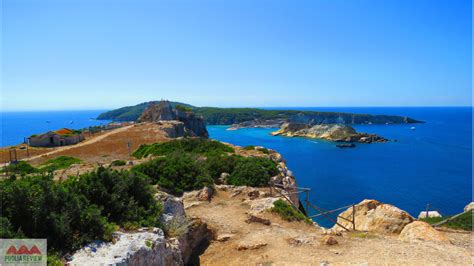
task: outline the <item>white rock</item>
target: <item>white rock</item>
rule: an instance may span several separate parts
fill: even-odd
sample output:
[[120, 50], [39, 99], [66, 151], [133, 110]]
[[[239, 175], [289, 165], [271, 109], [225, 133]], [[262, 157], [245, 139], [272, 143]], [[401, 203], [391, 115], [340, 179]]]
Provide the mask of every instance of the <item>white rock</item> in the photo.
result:
[[474, 210], [474, 202], [472, 202], [470, 203], [464, 207], [464, 212], [471, 211], [469, 210]]
[[152, 232], [123, 233], [119, 232], [116, 233], [117, 240], [115, 244], [108, 242], [97, 241], [86, 246], [75, 253], [72, 257], [71, 265], [183, 265], [183, 261], [181, 257], [181, 252], [175, 247], [167, 246], [164, 235], [162, 230], [157, 228], [153, 228]]
[[418, 216], [418, 219], [421, 219], [429, 217], [431, 218], [434, 217], [442, 217], [442, 215], [437, 211], [428, 211], [428, 216], [426, 211], [422, 211]]
[[280, 198], [275, 198], [272, 197], [268, 198], [264, 198], [253, 200], [248, 201], [248, 202], [250, 205], [249, 213], [254, 213], [254, 214], [263, 212], [264, 211], [273, 207], [273, 203], [279, 199]]

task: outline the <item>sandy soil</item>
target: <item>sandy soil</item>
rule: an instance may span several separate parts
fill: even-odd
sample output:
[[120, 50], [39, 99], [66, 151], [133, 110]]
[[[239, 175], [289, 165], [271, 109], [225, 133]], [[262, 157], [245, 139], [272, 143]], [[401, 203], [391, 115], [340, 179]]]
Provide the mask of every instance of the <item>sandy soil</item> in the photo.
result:
[[[272, 224], [268, 226], [257, 223], [248, 224], [245, 222], [249, 208], [249, 204], [244, 202], [245, 195], [232, 198], [229, 192], [218, 190], [211, 202], [199, 202], [185, 200], [186, 211], [188, 215], [202, 219], [216, 232], [216, 236], [227, 234], [234, 235], [226, 242], [213, 241], [201, 256], [200, 260], [202, 265], [319, 265], [324, 262], [334, 265], [360, 264], [379, 265], [435, 265], [471, 265], [472, 248], [472, 233], [449, 233], [448, 236], [452, 239], [453, 245], [437, 244], [428, 242], [410, 243], [399, 241], [396, 236], [369, 235], [358, 233], [345, 233], [341, 236], [333, 236], [340, 243], [330, 246], [320, 243], [325, 234], [323, 229], [300, 222], [286, 222], [273, 213], [265, 212], [260, 216], [270, 219]], [[255, 250], [236, 250], [240, 244], [260, 244], [266, 245]]]
[[[116, 159], [127, 160], [131, 159], [129, 152], [133, 152], [142, 144], [147, 144], [164, 141], [168, 140], [166, 133], [162, 130], [160, 125], [153, 123], [142, 123], [119, 128], [89, 137], [84, 141], [75, 145], [52, 148], [30, 148], [30, 157], [26, 159], [26, 150], [17, 150], [19, 153], [19, 158], [23, 160], [28, 161], [34, 165], [38, 164], [61, 155], [66, 155], [76, 157], [81, 159], [87, 163], [101, 164], [108, 163]], [[8, 157], [8, 149], [2, 149], [0, 152], [3, 161]], [[129, 149], [127, 142], [131, 143]]]

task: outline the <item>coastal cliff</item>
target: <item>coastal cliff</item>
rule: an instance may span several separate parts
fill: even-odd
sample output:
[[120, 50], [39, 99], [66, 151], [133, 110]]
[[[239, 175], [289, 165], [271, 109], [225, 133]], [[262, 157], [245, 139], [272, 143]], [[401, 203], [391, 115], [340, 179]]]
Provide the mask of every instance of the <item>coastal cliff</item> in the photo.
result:
[[208, 134], [204, 120], [202, 118], [195, 115], [192, 110], [187, 108], [183, 106], [176, 106], [173, 108], [171, 102], [162, 100], [159, 104], [154, 103], [150, 103], [149, 105], [143, 112], [138, 119], [139, 122], [148, 122], [171, 121], [175, 120], [182, 122], [185, 134], [175, 134], [178, 136], [183, 135], [203, 137], [207, 138]]
[[302, 137], [322, 139], [330, 141], [341, 142], [357, 142], [362, 143], [385, 142], [389, 140], [374, 134], [363, 133], [359, 133], [352, 127], [347, 125], [337, 124], [324, 124], [311, 126], [311, 125], [300, 123], [284, 123], [278, 131], [272, 132], [273, 137], [278, 135], [290, 137]]

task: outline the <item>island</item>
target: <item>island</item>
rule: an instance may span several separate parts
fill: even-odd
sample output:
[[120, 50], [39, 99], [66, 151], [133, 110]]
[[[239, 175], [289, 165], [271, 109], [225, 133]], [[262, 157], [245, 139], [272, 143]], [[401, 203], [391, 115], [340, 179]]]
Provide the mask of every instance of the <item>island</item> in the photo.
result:
[[[424, 122], [405, 116], [383, 115], [357, 114], [338, 112], [327, 112], [296, 110], [272, 110], [257, 108], [229, 108], [207, 107], [198, 107], [185, 103], [169, 101], [170, 105], [174, 108], [188, 109], [193, 112], [196, 116], [203, 118], [208, 125], [233, 125], [234, 129], [246, 127], [279, 127], [286, 122], [291, 122], [311, 124], [403, 124], [422, 123]], [[100, 120], [129, 121], [137, 121], [140, 116], [149, 105], [160, 103], [157, 101], [151, 101], [132, 106], [128, 106], [102, 113], [96, 118]]]
[[[344, 142], [351, 143], [355, 142], [362, 143], [385, 142], [389, 140], [375, 134], [363, 133], [359, 133], [351, 126], [340, 124], [322, 124], [314, 125], [299, 123], [284, 123], [279, 130], [271, 133], [274, 136], [301, 137], [322, 139], [325, 140], [337, 142]], [[352, 144], [350, 147], [354, 147]]]

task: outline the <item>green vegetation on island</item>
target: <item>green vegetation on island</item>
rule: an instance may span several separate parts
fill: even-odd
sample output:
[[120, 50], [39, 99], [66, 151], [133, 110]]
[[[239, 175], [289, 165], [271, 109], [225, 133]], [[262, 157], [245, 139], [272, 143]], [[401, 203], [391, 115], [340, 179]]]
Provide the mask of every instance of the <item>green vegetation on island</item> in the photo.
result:
[[245, 157], [233, 154], [234, 150], [230, 147], [226, 145], [216, 141], [205, 139], [180, 139], [162, 143], [158, 143], [150, 145], [143, 145], [135, 151], [134, 156], [141, 158], [149, 155], [162, 156], [145, 163], [136, 166], [131, 170], [140, 172], [150, 177], [153, 183], [173, 194], [180, 195], [185, 191], [194, 190], [209, 186], [218, 181], [222, 173], [229, 173], [226, 184], [237, 185], [245, 185], [258, 187], [267, 185], [271, 177], [278, 173], [276, 163], [267, 158], [253, 157]]
[[282, 217], [284, 220], [289, 221], [304, 221], [305, 223], [312, 224], [312, 221], [302, 213], [285, 201], [281, 199], [277, 199], [273, 204], [273, 206], [270, 210], [270, 211], [275, 213]]
[[200, 154], [204, 155], [218, 153], [216, 154], [229, 153], [233, 153], [235, 149], [222, 143], [217, 141], [201, 138], [183, 138], [185, 139], [173, 140], [168, 142], [151, 144], [149, 145], [145, 144], [140, 146], [132, 155], [138, 159], [149, 156], [147, 155], [152, 155], [156, 156], [161, 155], [167, 155], [173, 153], [187, 153]]
[[62, 169], [65, 169], [71, 166], [71, 165], [81, 163], [81, 160], [77, 158], [69, 156], [60, 156], [53, 159], [51, 159], [40, 165], [39, 170], [49, 172]]
[[137, 172], [117, 171], [100, 167], [95, 171], [76, 177], [71, 177], [63, 182], [54, 182], [51, 174], [40, 174], [14, 179], [0, 181], [1, 206], [2, 216], [0, 220], [1, 225], [0, 238], [46, 238], [48, 242], [48, 254], [60, 253], [61, 255], [81, 247], [85, 244], [98, 239], [111, 240], [113, 232], [120, 226], [124, 227], [127, 223], [139, 226], [160, 226], [159, 219], [162, 207], [154, 198], [154, 191], [147, 177]]
[[[464, 213], [457, 217], [439, 226], [453, 229], [457, 229], [469, 231], [473, 231], [473, 211], [469, 211], [465, 213]], [[431, 217], [420, 219], [430, 224], [435, 224], [450, 218], [450, 216], [446, 216], [444, 217]]]
[[77, 158], [69, 156], [60, 156], [53, 159], [48, 160], [37, 167], [35, 167], [24, 161], [19, 161], [16, 163], [9, 164], [8, 166], [3, 167], [2, 172], [8, 173], [13, 176], [17, 175], [22, 176], [35, 173], [44, 173], [67, 168], [74, 164], [80, 163], [82, 161]]
[[[197, 107], [187, 104], [175, 102], [170, 102], [173, 107], [181, 108], [188, 111], [192, 110], [195, 114], [204, 118], [207, 124], [214, 125], [228, 125], [235, 124], [247, 121], [258, 120], [288, 119], [300, 122], [306, 122], [313, 121], [323, 123], [339, 123], [343, 122], [349, 124], [364, 124], [369, 123], [380, 124], [391, 123], [389, 124], [408, 123], [419, 123], [420, 121], [407, 117], [387, 115], [351, 114], [352, 113], [329, 112], [308, 111], [300, 110], [271, 110], [255, 108], [229, 108], [207, 107]], [[99, 120], [129, 121], [136, 121], [151, 102], [147, 102], [132, 106], [128, 106], [102, 113], [96, 118]]]

